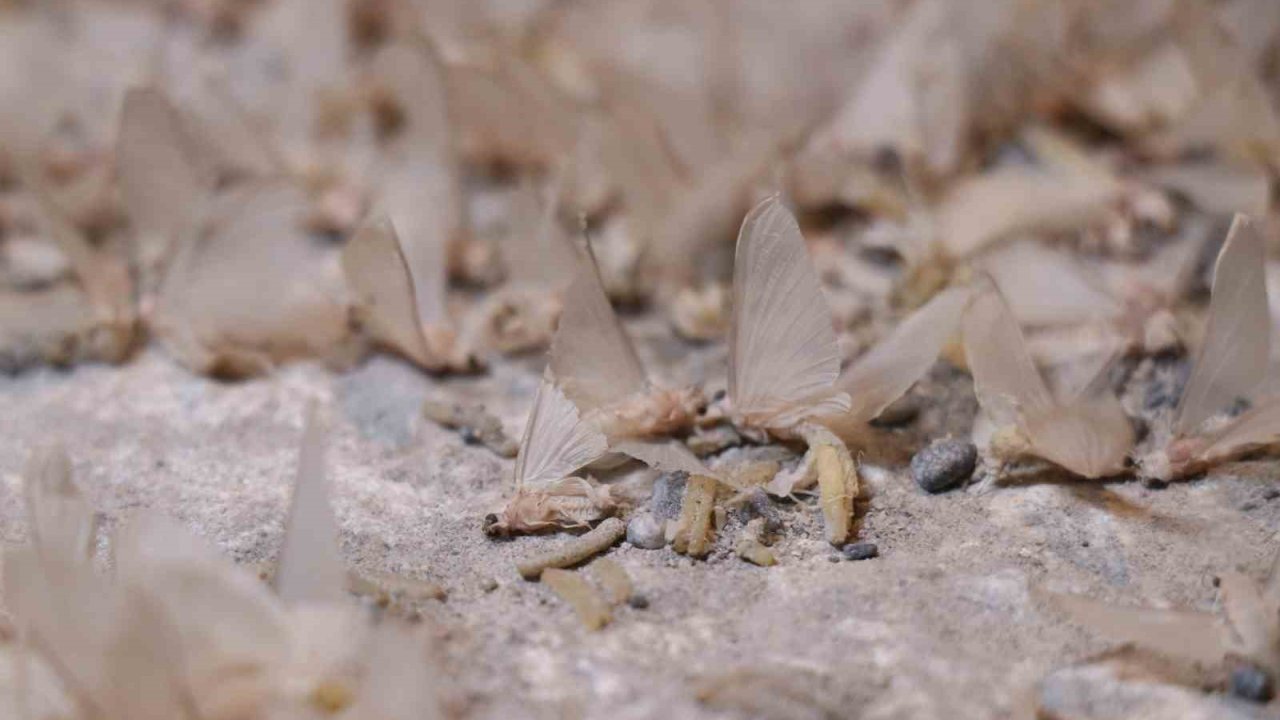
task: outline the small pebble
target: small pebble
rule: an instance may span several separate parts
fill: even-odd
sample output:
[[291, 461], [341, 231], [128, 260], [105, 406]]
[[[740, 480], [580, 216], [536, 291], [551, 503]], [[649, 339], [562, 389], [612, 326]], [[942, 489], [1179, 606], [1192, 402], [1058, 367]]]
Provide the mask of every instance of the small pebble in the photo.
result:
[[878, 557], [878, 547], [875, 543], [865, 542], [846, 544], [841, 551], [846, 560], [857, 561]]
[[1232, 695], [1248, 700], [1263, 703], [1268, 702], [1274, 697], [1274, 688], [1271, 678], [1265, 671], [1250, 663], [1242, 663], [1233, 668], [1229, 681], [1230, 691]]
[[1156, 478], [1144, 478], [1142, 483], [1145, 488], [1153, 490], [1162, 490], [1168, 488], [1169, 484], [1167, 481]]
[[650, 504], [654, 519], [662, 521], [676, 518], [680, 512], [684, 492], [688, 477], [686, 472], [664, 473], [655, 481]]
[[955, 440], [937, 440], [916, 454], [912, 459], [910, 465], [913, 478], [922, 489], [930, 493], [939, 493], [954, 488], [973, 475], [977, 460], [977, 449], [973, 443]]
[[491, 592], [497, 589], [498, 585], [497, 581], [492, 578], [485, 578], [481, 583], [481, 588], [485, 593]]
[[627, 541], [636, 547], [644, 549], [661, 549], [666, 543], [664, 524], [657, 521], [651, 514], [641, 513], [632, 518], [628, 524], [626, 534]]
[[633, 593], [628, 600], [628, 605], [635, 609], [645, 609], [649, 607], [649, 602], [646, 595], [638, 593]]

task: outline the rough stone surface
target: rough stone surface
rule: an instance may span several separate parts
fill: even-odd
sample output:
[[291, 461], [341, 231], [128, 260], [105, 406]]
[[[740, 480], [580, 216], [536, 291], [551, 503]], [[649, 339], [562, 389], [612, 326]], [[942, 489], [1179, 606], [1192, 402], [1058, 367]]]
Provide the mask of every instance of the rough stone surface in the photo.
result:
[[[876, 467], [863, 460], [858, 534], [893, 550], [872, 562], [830, 562], [820, 514], [812, 502], [773, 502], [782, 522], [773, 547], [781, 562], [765, 569], [737, 561], [731, 553], [737, 530], [727, 526], [706, 562], [621, 545], [610, 552], [648, 599], [649, 609], [618, 608], [609, 627], [590, 634], [547, 587], [518, 578], [514, 561], [565, 541], [564, 535], [490, 540], [480, 522], [509, 491], [513, 463], [421, 418], [420, 401], [430, 391], [485, 405], [518, 437], [543, 368], [539, 359], [496, 362], [491, 375], [437, 380], [392, 359], [377, 358], [340, 375], [313, 364], [288, 365], [269, 377], [230, 384], [194, 376], [151, 349], [126, 366], [33, 371], [0, 380], [0, 540], [17, 543], [26, 537], [20, 473], [33, 444], [61, 439], [70, 452], [76, 480], [103, 518], [106, 532], [146, 507], [170, 514], [243, 563], [269, 562], [278, 551], [306, 404], [317, 399], [330, 422], [327, 458], [345, 561], [357, 571], [402, 573], [444, 587], [449, 598], [423, 606], [424, 617], [441, 625], [449, 685], [460, 690], [462, 718], [565, 717], [609, 719], [767, 717], [765, 709], [727, 712], [708, 707], [696, 690], [708, 686], [767, 687], [810, 704], [808, 717], [860, 717], [872, 720], [991, 720], [1018, 716], [1048, 676], [1117, 648], [1117, 643], [1084, 631], [1037, 600], [1036, 588], [1077, 593], [1116, 603], [1213, 610], [1219, 602], [1210, 578], [1230, 568], [1262, 581], [1270, 568], [1280, 527], [1280, 501], [1265, 501], [1246, 513], [1240, 506], [1280, 486], [1274, 458], [1235, 463], [1201, 478], [1153, 492], [1138, 482], [978, 485], [965, 492], [930, 497], [915, 487], [905, 460]], [[1132, 690], [1168, 698], [1170, 714], [1128, 717], [1274, 717], [1275, 707], [1163, 685]], [[644, 361], [675, 383], [701, 379], [722, 360], [722, 348], [689, 348], [687, 364], [657, 364], [639, 322], [628, 319]], [[965, 397], [963, 373], [924, 380], [918, 390], [928, 398]], [[929, 415], [949, 410], [930, 401]]]
[[977, 459], [977, 450], [974, 443], [954, 440], [943, 439], [932, 443], [913, 457], [910, 464], [912, 476], [919, 487], [929, 493], [940, 493], [958, 486], [973, 474]]

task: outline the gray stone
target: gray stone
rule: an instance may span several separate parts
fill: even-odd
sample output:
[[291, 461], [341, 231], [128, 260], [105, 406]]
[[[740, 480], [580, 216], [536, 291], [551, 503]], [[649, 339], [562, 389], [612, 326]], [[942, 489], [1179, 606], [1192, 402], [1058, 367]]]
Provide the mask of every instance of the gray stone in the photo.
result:
[[636, 547], [646, 549], [659, 549], [665, 546], [666, 542], [664, 527], [664, 523], [658, 521], [651, 515], [647, 513], [640, 513], [631, 519], [627, 527], [626, 538], [629, 543]]
[[841, 551], [846, 560], [855, 561], [870, 559], [878, 557], [878, 547], [875, 543], [865, 542], [849, 543], [843, 547]]
[[654, 518], [663, 521], [676, 518], [679, 514], [684, 491], [687, 481], [687, 473], [679, 472], [661, 474], [655, 483], [650, 503]]
[[1241, 663], [1232, 669], [1229, 682], [1230, 693], [1237, 697], [1255, 702], [1264, 703], [1269, 702], [1274, 695], [1274, 687], [1271, 678], [1266, 671], [1251, 663]]
[[912, 459], [910, 465], [913, 478], [922, 489], [930, 493], [940, 493], [958, 486], [972, 475], [976, 466], [977, 450], [973, 443], [962, 441], [945, 439], [936, 441], [916, 454]]

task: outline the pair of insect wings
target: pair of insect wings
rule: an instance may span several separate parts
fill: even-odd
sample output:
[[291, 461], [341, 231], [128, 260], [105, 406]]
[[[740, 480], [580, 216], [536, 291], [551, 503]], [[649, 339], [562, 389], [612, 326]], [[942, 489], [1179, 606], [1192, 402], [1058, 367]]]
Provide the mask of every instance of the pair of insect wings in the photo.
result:
[[[975, 297], [964, 319], [966, 353], [980, 400], [993, 419], [1017, 424], [1030, 441], [1032, 452], [1080, 475], [1095, 478], [1120, 472], [1134, 443], [1133, 429], [1105, 379], [1115, 353], [1103, 355], [1082, 384], [1053, 393], [1035, 367], [1010, 307], [992, 285]], [[1233, 402], [1254, 392], [1266, 376], [1270, 350], [1270, 323], [1265, 280], [1265, 248], [1255, 225], [1243, 215], [1236, 216], [1217, 260], [1205, 333], [1184, 391], [1167, 431], [1174, 438], [1197, 434], [1208, 419], [1224, 411]], [[1262, 403], [1233, 422], [1203, 435], [1208, 445], [1200, 454], [1208, 455], [1266, 441], [1280, 430], [1280, 403]]]
[[[842, 375], [840, 355], [830, 313], [796, 219], [775, 196], [759, 203], [743, 221], [735, 252], [728, 388], [730, 415], [739, 424], [770, 432], [789, 431], [810, 422], [837, 429], [870, 421], [928, 370], [957, 326], [965, 304], [966, 290], [947, 290], [901, 324], [895, 332]], [[608, 439], [588, 421], [591, 412], [616, 406], [650, 390], [651, 385], [635, 351], [609, 305], [593, 263], [587, 257], [566, 294], [565, 309], [552, 345], [550, 368], [537, 393], [516, 464], [516, 487], [561, 479], [611, 449], [632, 456], [659, 469], [711, 474], [678, 442]]]

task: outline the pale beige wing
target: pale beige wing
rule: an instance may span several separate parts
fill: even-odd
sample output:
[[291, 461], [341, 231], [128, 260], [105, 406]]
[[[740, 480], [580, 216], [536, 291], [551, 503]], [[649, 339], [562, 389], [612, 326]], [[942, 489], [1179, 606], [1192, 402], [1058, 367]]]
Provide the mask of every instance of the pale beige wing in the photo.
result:
[[302, 356], [314, 357], [332, 354], [349, 336], [349, 315], [338, 253], [329, 245], [319, 241], [304, 230], [309, 207], [305, 194], [291, 184], [271, 181], [240, 186], [218, 196], [208, 209], [205, 226], [183, 240], [161, 283], [153, 327], [169, 349], [198, 371], [209, 371], [232, 357], [260, 357], [262, 365]]
[[1264, 378], [1270, 349], [1270, 321], [1265, 282], [1265, 251], [1262, 239], [1253, 222], [1243, 215], [1236, 215], [1216, 264], [1207, 327], [1185, 390], [1177, 408], [1175, 430], [1181, 434], [1189, 433], [1211, 416], [1221, 411], [1238, 398], [1247, 396]]
[[502, 246], [503, 261], [506, 272], [507, 282], [558, 291], [568, 286], [577, 276], [582, 254], [575, 242], [559, 222], [556, 215], [563, 187], [560, 171], [556, 173], [549, 181], [545, 192], [541, 192], [531, 179], [525, 177], [514, 199], [512, 226], [509, 234]]
[[1069, 405], [1055, 406], [1039, 413], [1029, 413], [1023, 417], [1022, 424], [1033, 453], [1085, 478], [1094, 479], [1115, 475], [1125, 470], [1127, 457], [1133, 446], [1135, 438], [1133, 429], [1118, 400], [1108, 393], [1093, 397], [1083, 398]]
[[339, 551], [339, 527], [330, 500], [329, 482], [325, 471], [324, 448], [324, 431], [317, 418], [314, 405], [307, 408], [295, 484], [275, 576], [275, 587], [282, 600], [287, 604], [338, 603], [345, 601], [346, 571]]
[[683, 442], [673, 439], [666, 440], [625, 440], [612, 444], [611, 450], [622, 453], [639, 461], [660, 472], [685, 472], [690, 474], [714, 477], [716, 474], [709, 470], [702, 462]]
[[760, 202], [745, 218], [737, 242], [734, 271], [728, 390], [735, 411], [745, 414], [771, 413], [830, 391], [840, 371], [840, 356], [829, 310], [797, 222], [776, 196]]
[[976, 393], [985, 411], [1000, 424], [1015, 423], [1018, 417], [1043, 413], [1054, 406], [1053, 397], [1030, 356], [1022, 333], [1013, 315], [998, 290], [989, 284], [978, 290], [962, 320], [965, 352], [974, 380]]
[[1198, 454], [1199, 458], [1206, 461], [1230, 459], [1248, 450], [1280, 441], [1280, 397], [1273, 397], [1253, 407], [1208, 437], [1208, 443]]
[[1223, 657], [1223, 628], [1215, 616], [1202, 612], [1117, 606], [1078, 596], [1054, 593], [1050, 595], [1053, 604], [1082, 626], [1116, 641], [1133, 643], [1171, 656], [1202, 663], [1209, 666], [1219, 663]]
[[401, 126], [391, 150], [396, 159], [383, 175], [377, 207], [388, 215], [395, 224], [415, 287], [419, 318], [432, 327], [449, 325], [446, 300], [447, 284], [447, 248], [459, 233], [463, 223], [462, 200], [453, 153], [443, 72], [431, 53], [419, 47], [397, 44], [386, 47], [374, 60], [373, 72], [400, 112]]
[[175, 521], [155, 513], [143, 512], [122, 528], [114, 545], [118, 583], [148, 611], [152, 631], [167, 631], [182, 646], [183, 658], [180, 670], [193, 695], [206, 699], [226, 689], [228, 678], [239, 677], [248, 684], [235, 686], [247, 692], [267, 691], [271, 670], [288, 660], [290, 646], [285, 609], [256, 574], [239, 566]]
[[1118, 317], [1123, 309], [1120, 303], [1093, 280], [1097, 273], [1088, 273], [1075, 257], [1037, 242], [1025, 241], [1013, 243], [995, 250], [982, 259], [981, 264], [1003, 294], [1020, 323], [1033, 326], [1072, 324]]
[[162, 259], [176, 239], [195, 218], [200, 202], [211, 189], [211, 175], [200, 167], [192, 138], [177, 110], [160, 90], [147, 88], [129, 90], [124, 99], [116, 152], [121, 195], [133, 230], [135, 243], [144, 262], [153, 263]]
[[849, 414], [862, 421], [870, 421], [905, 392], [932, 367], [943, 347], [957, 332], [971, 293], [968, 288], [951, 288], [939, 294], [901, 323], [890, 335], [857, 361], [841, 375], [835, 386], [850, 396], [852, 404]]
[[1227, 625], [1231, 632], [1229, 638], [1236, 652], [1266, 667], [1272, 666], [1277, 656], [1277, 632], [1280, 628], [1280, 617], [1275, 606], [1268, 603], [1264, 597], [1262, 588], [1250, 578], [1238, 572], [1229, 571], [1219, 574], [1219, 580], [1222, 606]]
[[564, 478], [602, 456], [607, 450], [607, 440], [600, 431], [582, 420], [577, 408], [549, 378], [544, 378], [537, 391], [516, 461], [515, 477], [517, 488], [553, 482]]
[[551, 345], [550, 368], [563, 391], [584, 413], [645, 391], [647, 385], [646, 374], [633, 346], [620, 323], [606, 295], [595, 262], [589, 257], [581, 261], [575, 278], [565, 293], [562, 313]]
[[23, 478], [32, 542], [40, 552], [69, 560], [87, 563], [91, 555], [97, 528], [96, 518], [92, 508], [72, 480], [70, 462], [64, 449], [58, 444], [33, 450], [23, 473]]
[[362, 312], [361, 321], [372, 337], [398, 351], [423, 366], [431, 365], [430, 353], [424, 337], [415, 299], [415, 289], [395, 228], [388, 217], [379, 216], [365, 222], [343, 248], [341, 259], [345, 276], [355, 304]]

